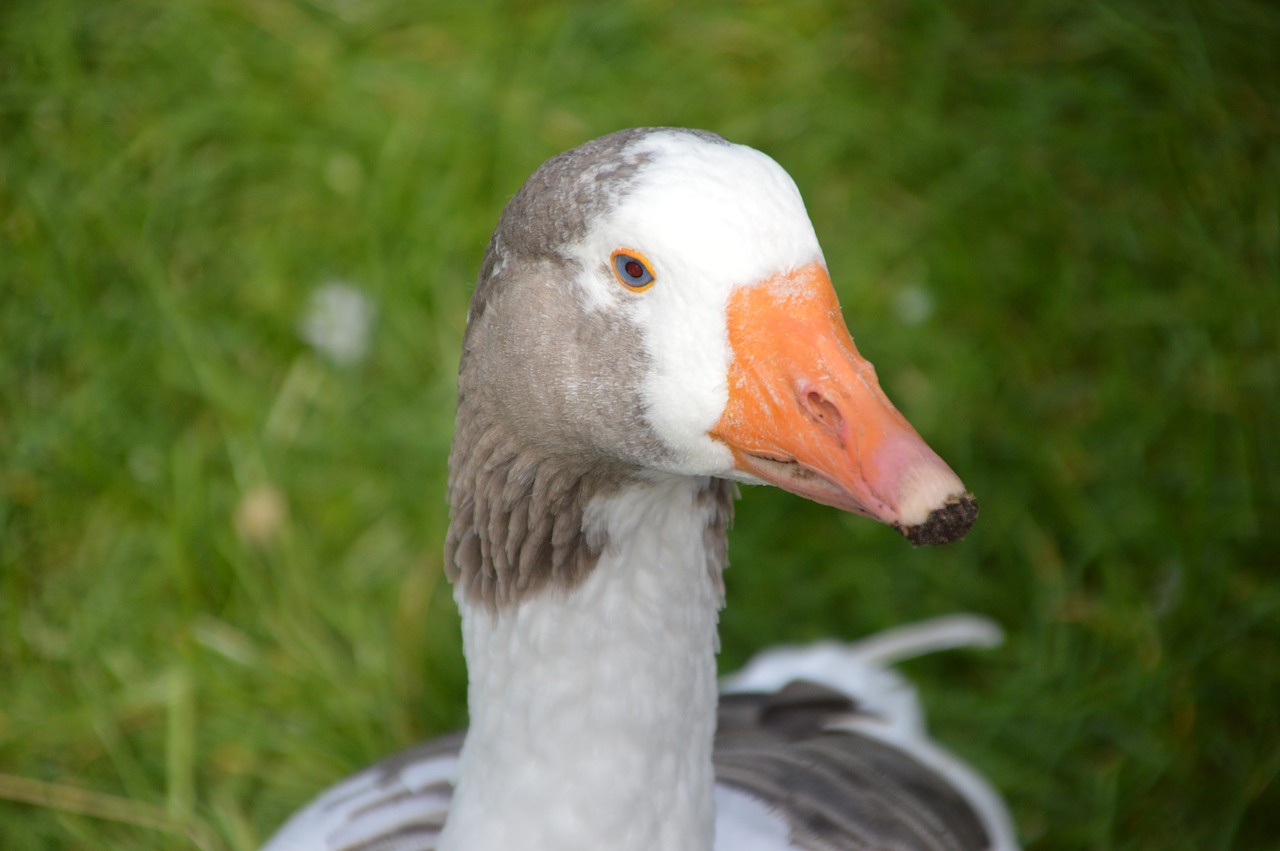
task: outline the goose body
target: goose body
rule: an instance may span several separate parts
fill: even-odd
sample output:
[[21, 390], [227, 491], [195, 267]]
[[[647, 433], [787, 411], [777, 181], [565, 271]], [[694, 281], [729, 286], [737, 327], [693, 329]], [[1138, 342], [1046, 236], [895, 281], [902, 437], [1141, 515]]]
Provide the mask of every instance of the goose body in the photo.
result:
[[[460, 368], [457, 424], [451, 457], [446, 565], [460, 610], [469, 676], [470, 730], [394, 757], [338, 785], [292, 819], [267, 848], [476, 851], [492, 849], [654, 851], [825, 849], [1006, 849], [1016, 847], [1003, 806], [981, 779], [927, 738], [910, 686], [886, 668], [894, 657], [855, 646], [815, 648], [761, 657], [719, 697], [714, 659], [735, 483], [767, 483], [892, 525], [915, 543], [941, 543], [964, 536], [978, 510], [960, 481], [890, 404], [844, 326], [816, 237], [793, 182], [771, 158], [708, 133], [670, 128], [615, 132], [544, 163], [507, 206], [490, 243], [472, 303]], [[920, 648], [985, 640], [986, 624], [925, 628]]]

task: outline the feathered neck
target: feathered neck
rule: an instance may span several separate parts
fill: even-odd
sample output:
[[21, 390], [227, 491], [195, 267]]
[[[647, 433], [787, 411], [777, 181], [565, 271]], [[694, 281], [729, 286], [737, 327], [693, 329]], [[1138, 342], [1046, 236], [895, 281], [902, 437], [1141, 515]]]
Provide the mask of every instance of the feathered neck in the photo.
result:
[[[452, 552], [477, 554], [474, 566], [459, 557], [456, 595], [463, 617], [464, 648], [468, 664], [471, 724], [461, 758], [457, 789], [441, 847], [445, 851], [511, 848], [553, 851], [622, 850], [708, 851], [713, 841], [714, 811], [711, 753], [717, 700], [715, 668], [717, 610], [722, 605], [726, 531], [732, 512], [733, 485], [720, 480], [669, 477], [654, 481], [578, 478], [524, 464], [518, 454], [493, 465], [480, 460], [462, 472], [490, 485], [471, 494], [471, 520], [450, 534]], [[510, 544], [513, 529], [522, 530], [519, 545]], [[499, 470], [506, 470], [507, 489], [498, 485]], [[548, 517], [553, 505], [567, 511]]]
[[600, 532], [584, 530], [584, 514], [593, 496], [615, 493], [621, 485], [621, 473], [604, 465], [593, 468], [574, 456], [557, 458], [526, 444], [506, 427], [460, 412], [457, 431], [451, 452], [448, 497], [450, 504], [450, 525], [445, 542], [445, 567], [460, 600], [495, 611], [509, 609], [553, 586], [563, 592], [576, 588], [598, 561], [604, 542]]

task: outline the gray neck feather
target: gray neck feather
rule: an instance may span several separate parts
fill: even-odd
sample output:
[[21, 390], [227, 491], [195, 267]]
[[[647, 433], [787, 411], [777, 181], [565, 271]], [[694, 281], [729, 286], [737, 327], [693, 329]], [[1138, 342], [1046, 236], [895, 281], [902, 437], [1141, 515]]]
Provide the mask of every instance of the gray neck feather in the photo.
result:
[[446, 540], [445, 561], [447, 574], [468, 601], [494, 610], [506, 608], [550, 585], [567, 590], [577, 586], [595, 564], [606, 542], [584, 534], [582, 521], [587, 504], [596, 493], [607, 493], [621, 485], [617, 473], [605, 467], [592, 470], [558, 458], [547, 458], [519, 442], [504, 427], [466, 420], [461, 416], [450, 459], [449, 497], [451, 520]]
[[[574, 458], [547, 456], [524, 445], [501, 426], [480, 425], [481, 420], [460, 418], [459, 429], [451, 454], [448, 494], [451, 519], [445, 547], [446, 573], [468, 602], [495, 611], [506, 610], [543, 591], [570, 592], [588, 576], [608, 543], [602, 531], [588, 531], [583, 522], [586, 510], [593, 497], [607, 496], [638, 481], [637, 470], [618, 463], [585, 464]], [[698, 498], [713, 508], [703, 534], [707, 570], [719, 594], [723, 593], [722, 573], [727, 561], [727, 532], [732, 520], [736, 487], [726, 480], [708, 479]]]

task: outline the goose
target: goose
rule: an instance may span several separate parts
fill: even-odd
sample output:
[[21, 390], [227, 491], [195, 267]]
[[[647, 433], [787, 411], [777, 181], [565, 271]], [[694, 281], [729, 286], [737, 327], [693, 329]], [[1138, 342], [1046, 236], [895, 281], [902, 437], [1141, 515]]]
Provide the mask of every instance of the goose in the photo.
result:
[[340, 782], [290, 819], [265, 847], [270, 851], [499, 851], [781, 851], [785, 849], [1016, 849], [1005, 804], [980, 775], [927, 737], [914, 691], [889, 665], [917, 652], [996, 640], [992, 623], [955, 616], [848, 645], [830, 644], [768, 651], [718, 689], [715, 663], [728, 531], [738, 484], [765, 484], [890, 525], [917, 546], [963, 538], [978, 514], [975, 499], [886, 397], [844, 323], [821, 249], [795, 183], [771, 157], [706, 131], [644, 127], [616, 132], [555, 156], [537, 169], [507, 205], [487, 247], [469, 312], [459, 369], [456, 427], [450, 457], [445, 565], [460, 612], [468, 677], [469, 730], [420, 745]]

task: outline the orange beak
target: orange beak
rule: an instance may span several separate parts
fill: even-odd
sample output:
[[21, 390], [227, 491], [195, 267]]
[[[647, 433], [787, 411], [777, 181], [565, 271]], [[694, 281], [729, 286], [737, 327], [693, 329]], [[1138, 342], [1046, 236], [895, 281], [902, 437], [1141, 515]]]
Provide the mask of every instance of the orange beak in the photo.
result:
[[963, 537], [976, 519], [978, 505], [952, 470], [935, 454], [881, 391], [873, 366], [859, 354], [846, 327], [827, 270], [818, 262], [735, 291], [728, 304], [728, 331], [733, 357], [728, 376], [729, 398], [724, 414], [709, 434], [731, 448], [737, 470], [815, 501], [861, 514], [894, 526], [916, 545], [946, 543]]

